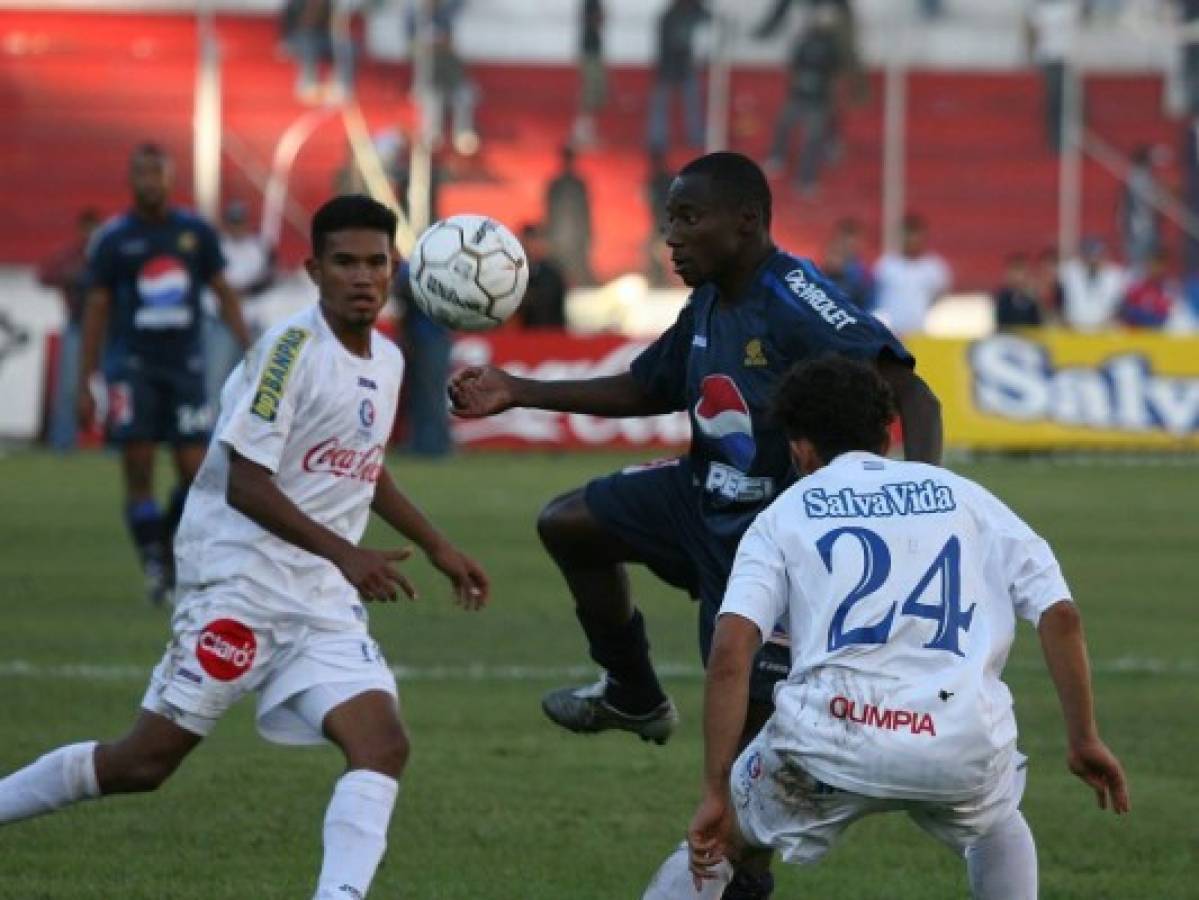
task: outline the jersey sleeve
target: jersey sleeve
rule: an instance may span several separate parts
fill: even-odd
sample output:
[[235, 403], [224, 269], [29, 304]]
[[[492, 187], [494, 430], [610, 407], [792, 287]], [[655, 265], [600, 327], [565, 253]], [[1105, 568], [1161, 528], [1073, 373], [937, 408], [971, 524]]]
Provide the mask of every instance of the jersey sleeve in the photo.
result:
[[102, 288], [111, 289], [115, 281], [114, 252], [114, 242], [105, 234], [96, 239], [89, 244], [86, 254], [86, 283], [88, 288]]
[[719, 615], [736, 614], [756, 623], [763, 641], [768, 640], [778, 622], [788, 611], [788, 582], [783, 552], [772, 536], [767, 517], [759, 516], [747, 531], [740, 542]]
[[311, 338], [310, 331], [291, 326], [272, 339], [268, 338], [255, 347], [246, 361], [249, 384], [218, 434], [217, 439], [241, 455], [273, 472], [277, 472], [302, 397], [306, 392], [311, 354], [303, 353]]
[[785, 320], [777, 325], [781, 341], [792, 359], [814, 358], [834, 354], [869, 362], [887, 356], [910, 367], [915, 367], [915, 358], [883, 323], [855, 305], [813, 265], [801, 259], [796, 266], [782, 278], [775, 278], [775, 291], [783, 301], [778, 307]]
[[998, 545], [999, 561], [1016, 614], [1035, 626], [1044, 612], [1057, 602], [1073, 599], [1059, 564], [1048, 543], [1001, 501], [980, 487], [976, 494], [981, 498], [983, 527], [992, 531]]
[[205, 222], [199, 230], [200, 237], [197, 262], [201, 279], [206, 284], [225, 269], [226, 261], [219, 242], [219, 237], [213, 228]]
[[694, 315], [692, 303], [688, 303], [682, 310], [673, 325], [631, 362], [630, 374], [645, 392], [671, 410], [682, 410], [686, 408], [686, 382], [687, 362], [694, 337]]

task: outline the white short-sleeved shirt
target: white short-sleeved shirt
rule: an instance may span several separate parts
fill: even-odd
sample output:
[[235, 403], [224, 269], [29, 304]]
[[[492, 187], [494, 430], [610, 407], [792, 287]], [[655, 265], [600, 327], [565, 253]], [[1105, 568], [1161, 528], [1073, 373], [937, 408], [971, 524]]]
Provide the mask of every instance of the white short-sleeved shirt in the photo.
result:
[[874, 313], [900, 335], [923, 332], [926, 313], [934, 302], [948, 289], [951, 277], [948, 266], [939, 256], [928, 254], [915, 258], [909, 258], [899, 254], [886, 254], [877, 263], [874, 271], [877, 303]]
[[370, 359], [352, 355], [330, 330], [317, 304], [269, 330], [225, 382], [221, 397], [221, 412], [208, 453], [190, 490], [175, 545], [181, 604], [201, 588], [221, 584], [224, 595], [238, 597], [247, 618], [256, 621], [296, 620], [324, 627], [359, 626], [366, 618], [357, 593], [332, 563], [280, 539], [227, 504], [230, 449], [273, 472], [277, 486], [305, 515], [356, 544], [364, 534], [395, 415], [405, 361], [397, 346], [376, 331], [372, 336]]
[[1048, 607], [1071, 596], [1049, 545], [984, 488], [944, 469], [857, 452], [846, 454], [792, 486], [755, 520], [740, 545], [720, 614], [750, 618], [767, 637], [782, 615], [789, 623], [793, 664], [788, 678], [775, 689], [777, 749], [796, 754], [811, 775], [833, 786], [869, 796], [921, 800], [960, 799], [987, 789], [1005, 772], [1015, 747], [1016, 727], [1010, 692], [1000, 679], [1014, 635], [1016, 615], [1035, 624]]

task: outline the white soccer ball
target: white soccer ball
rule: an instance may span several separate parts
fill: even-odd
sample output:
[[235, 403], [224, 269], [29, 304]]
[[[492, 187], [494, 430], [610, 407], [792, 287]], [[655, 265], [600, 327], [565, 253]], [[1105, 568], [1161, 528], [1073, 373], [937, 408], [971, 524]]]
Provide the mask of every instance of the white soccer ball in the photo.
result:
[[411, 254], [409, 278], [416, 305], [430, 318], [451, 329], [470, 331], [486, 330], [502, 324], [519, 306], [527, 286], [529, 266], [525, 252], [517, 238], [503, 224], [487, 216], [463, 213], [434, 223], [419, 238]]

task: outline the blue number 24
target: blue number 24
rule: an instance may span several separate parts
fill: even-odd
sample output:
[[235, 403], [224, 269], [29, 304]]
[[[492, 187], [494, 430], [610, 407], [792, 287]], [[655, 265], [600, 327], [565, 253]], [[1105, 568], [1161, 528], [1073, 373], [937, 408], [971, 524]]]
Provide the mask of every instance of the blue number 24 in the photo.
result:
[[[862, 527], [843, 527], [832, 530], [819, 539], [816, 546], [827, 569], [832, 572], [832, 547], [844, 535], [858, 540], [863, 554], [863, 573], [857, 584], [838, 606], [830, 622], [827, 647], [829, 651], [856, 644], [882, 644], [888, 641], [896, 610], [893, 602], [886, 613], [877, 623], [845, 630], [845, 621], [853, 605], [881, 588], [891, 572], [891, 557], [887, 544], [879, 534]], [[961, 608], [960, 542], [957, 536], [951, 536], [900, 608], [900, 614], [930, 619], [938, 624], [936, 633], [924, 647], [949, 651], [960, 656], [965, 656], [959, 647], [959, 631], [969, 631], [976, 603], [963, 612]], [[920, 602], [932, 581], [939, 574], [939, 603]]]

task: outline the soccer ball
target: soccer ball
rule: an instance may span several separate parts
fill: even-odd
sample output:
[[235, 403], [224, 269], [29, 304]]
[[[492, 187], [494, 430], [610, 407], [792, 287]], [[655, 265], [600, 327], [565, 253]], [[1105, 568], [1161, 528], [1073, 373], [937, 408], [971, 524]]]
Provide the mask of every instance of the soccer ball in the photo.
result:
[[433, 320], [451, 329], [470, 331], [483, 331], [498, 326], [514, 312], [522, 300], [528, 281], [528, 262], [524, 249], [509, 229], [494, 219], [482, 215], [464, 214], [450, 217], [434, 223], [419, 238], [411, 254], [409, 278], [416, 305]]

